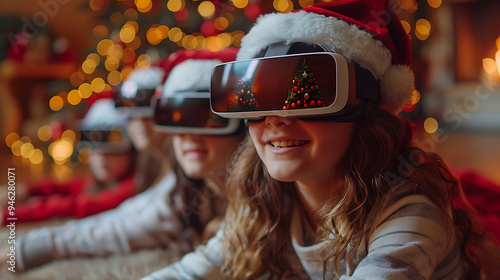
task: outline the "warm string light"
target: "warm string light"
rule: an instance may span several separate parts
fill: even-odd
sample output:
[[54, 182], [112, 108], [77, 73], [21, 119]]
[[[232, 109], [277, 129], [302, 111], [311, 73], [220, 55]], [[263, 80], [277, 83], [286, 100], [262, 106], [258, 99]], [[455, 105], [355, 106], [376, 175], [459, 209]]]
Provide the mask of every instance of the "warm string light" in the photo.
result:
[[493, 58], [483, 58], [482, 62], [484, 73], [483, 75], [487, 77], [486, 78], [490, 82], [494, 82], [496, 83], [500, 81], [500, 38], [499, 36], [496, 40], [496, 45], [497, 49], [495, 53], [495, 57]]
[[[10, 148], [13, 155], [27, 159], [34, 165], [41, 164], [44, 160], [44, 155], [41, 149], [35, 148], [31, 139], [27, 136], [18, 137], [20, 136], [16, 133], [9, 133], [5, 140], [6, 145]], [[65, 130], [62, 134], [60, 139], [56, 140], [49, 145], [48, 153], [53, 159], [56, 164], [64, 164], [71, 156], [73, 152], [76, 135], [73, 130]], [[41, 141], [46, 142], [53, 138], [53, 132], [50, 126], [44, 125], [38, 129], [37, 134], [38, 137]]]

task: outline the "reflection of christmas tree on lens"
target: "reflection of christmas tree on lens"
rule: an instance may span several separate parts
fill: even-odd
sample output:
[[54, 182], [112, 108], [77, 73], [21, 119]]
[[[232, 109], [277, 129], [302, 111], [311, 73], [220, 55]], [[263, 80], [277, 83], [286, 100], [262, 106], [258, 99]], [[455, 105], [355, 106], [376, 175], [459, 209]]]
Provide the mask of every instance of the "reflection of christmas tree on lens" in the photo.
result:
[[323, 107], [325, 106], [321, 92], [318, 87], [314, 73], [312, 72], [304, 59], [303, 63], [296, 72], [292, 82], [292, 86], [288, 91], [288, 95], [284, 105], [282, 109], [308, 108]]
[[249, 110], [256, 109], [259, 105], [253, 94], [251, 84], [243, 79], [239, 79], [236, 84], [234, 97], [230, 100], [229, 109], [230, 111], [234, 111]]

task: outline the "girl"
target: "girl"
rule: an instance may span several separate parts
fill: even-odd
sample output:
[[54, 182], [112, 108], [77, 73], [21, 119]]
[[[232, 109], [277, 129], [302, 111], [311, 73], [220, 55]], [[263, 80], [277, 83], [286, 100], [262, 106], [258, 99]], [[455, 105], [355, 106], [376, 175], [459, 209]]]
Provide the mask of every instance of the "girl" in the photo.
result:
[[[234, 60], [236, 52], [233, 48], [217, 53], [205, 51], [178, 51], [169, 57], [170, 70], [166, 72], [167, 78], [163, 91], [164, 98], [159, 99], [155, 112], [159, 128], [173, 134], [173, 144], [170, 152], [173, 169], [154, 186], [142, 193], [124, 202], [118, 208], [82, 220], [69, 222], [64, 226], [31, 231], [17, 242], [16, 260], [19, 270], [23, 271], [54, 260], [71, 258], [81, 256], [101, 256], [110, 254], [127, 253], [146, 248], [167, 247], [176, 255], [186, 253], [194, 246], [202, 242], [202, 234], [209, 221], [223, 213], [225, 209], [225, 198], [219, 194], [226, 175], [226, 166], [232, 153], [244, 135], [239, 121], [230, 121], [230, 125], [206, 126], [205, 123], [213, 124], [214, 117], [201, 112], [209, 112], [207, 93], [210, 76], [206, 69], [218, 63]], [[187, 100], [186, 92], [194, 92], [195, 100], [202, 101], [194, 104], [171, 102], [171, 99]], [[215, 117], [216, 123], [226, 123], [223, 119]], [[189, 122], [189, 117], [193, 117], [195, 123]], [[182, 116], [179, 112], [188, 112]]]
[[[114, 208], [126, 199], [140, 192], [142, 186], [136, 184], [135, 177], [136, 163], [135, 165], [136, 152], [125, 133], [125, 120], [119, 116], [114, 107], [112, 99], [100, 99], [93, 104], [84, 118], [80, 127], [82, 139], [78, 145], [90, 148], [89, 165], [91, 176], [75, 178], [66, 182], [55, 182], [47, 179], [40, 182], [23, 185], [18, 185], [18, 199], [30, 199], [24, 202], [18, 203], [15, 208], [15, 216], [17, 223], [41, 221], [53, 218], [64, 217], [81, 218]], [[3, 224], [9, 224], [7, 206], [3, 210]], [[108, 141], [111, 137], [103, 137], [114, 133], [116, 136], [113, 142]], [[106, 118], [105, 124], [101, 121]]]
[[[442, 160], [436, 154], [428, 154], [412, 145], [411, 126], [397, 115], [413, 90], [413, 76], [408, 68], [411, 56], [408, 37], [387, 1], [341, 0], [311, 6], [295, 13], [266, 15], [260, 18], [244, 39], [237, 58], [241, 61], [218, 66], [212, 71], [211, 108], [223, 116], [248, 118], [249, 136], [238, 151], [226, 187], [229, 204], [224, 228], [204, 246], [187, 255], [180, 261], [144, 279], [301, 279], [481, 279], [497, 279], [480, 258], [498, 263], [500, 254], [483, 249], [489, 241], [477, 227], [459, 184]], [[451, 202], [456, 197], [465, 202], [460, 210]], [[265, 55], [263, 59], [249, 59]]]

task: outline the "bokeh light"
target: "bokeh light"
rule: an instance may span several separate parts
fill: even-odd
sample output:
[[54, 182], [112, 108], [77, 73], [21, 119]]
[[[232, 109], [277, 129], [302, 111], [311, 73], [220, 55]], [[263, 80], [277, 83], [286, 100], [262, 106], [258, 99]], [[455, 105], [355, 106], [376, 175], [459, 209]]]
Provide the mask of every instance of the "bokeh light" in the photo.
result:
[[141, 40], [137, 35], [132, 42], [126, 44], [126, 48], [133, 50], [135, 50], [139, 48], [141, 44]]
[[299, 5], [304, 8], [312, 5], [313, 3], [314, 5], [314, 0], [299, 0]]
[[114, 45], [114, 43], [109, 39], [102, 39], [97, 45], [97, 52], [102, 56], [106, 56], [112, 49]]
[[151, 64], [151, 58], [150, 56], [146, 54], [143, 54], [139, 56], [136, 63], [136, 67], [146, 68], [150, 66]]
[[438, 124], [437, 120], [431, 117], [428, 117], [424, 122], [424, 128], [427, 133], [434, 133], [438, 128]]
[[91, 83], [91, 87], [94, 92], [99, 93], [103, 91], [105, 86], [105, 81], [101, 78], [98, 77], [98, 78], [93, 79]]
[[134, 1], [138, 11], [142, 13], [147, 13], [150, 9], [151, 11], [152, 5], [152, 1], [150, 0], [136, 0]]
[[105, 66], [106, 70], [110, 72], [116, 70], [117, 70], [120, 65], [120, 61], [117, 57], [111, 56], [110, 56], [106, 59], [105, 64]]
[[84, 73], [89, 74], [93, 73], [95, 70], [97, 66], [96, 62], [95, 61], [90, 59], [86, 59], [82, 64], [82, 69]]
[[13, 131], [6, 136], [5, 142], [8, 147], [11, 148], [14, 142], [19, 140], [19, 135]]
[[241, 43], [241, 39], [245, 36], [245, 33], [242, 31], [236, 31], [232, 33], [232, 41], [234, 46], [239, 48]]
[[413, 104], [417, 104], [420, 100], [420, 92], [417, 90], [413, 90], [412, 95], [410, 97], [410, 103]]
[[410, 24], [406, 21], [404, 20], [402, 20], [400, 21], [406, 33], [409, 34], [411, 32], [411, 28]]
[[59, 96], [54, 96], [50, 99], [49, 104], [49, 106], [52, 111], [58, 111], [63, 107], [64, 103], [63, 99]]
[[74, 131], [70, 130], [66, 130], [62, 133], [61, 138], [61, 139], [65, 139], [71, 142], [74, 142], [76, 139], [76, 135]]
[[104, 37], [108, 35], [109, 33], [108, 28], [104, 25], [98, 25], [93, 28], [92, 32], [95, 37]]
[[442, 2], [442, 0], [427, 0], [427, 1], [430, 7], [431, 6], [433, 8], [439, 8], [441, 6]]
[[248, 5], [248, 0], [233, 0], [233, 5], [237, 8], [243, 9], [244, 8]]
[[149, 43], [153, 45], [157, 45], [158, 44], [164, 39], [163, 34], [158, 28], [158, 25], [152, 25], [148, 30], [146, 34], [146, 37]]
[[216, 29], [221, 31], [226, 29], [228, 27], [229, 23], [229, 21], [224, 17], [219, 17], [214, 20], [214, 26]]
[[13, 154], [17, 156], [21, 156], [21, 147], [24, 143], [20, 140], [18, 140], [14, 142], [11, 146], [11, 150]]
[[24, 143], [20, 148], [20, 152], [22, 157], [26, 158], [30, 158], [33, 155], [34, 151], [34, 147], [32, 143]]
[[44, 125], [39, 128], [37, 133], [38, 137], [41, 141], [47, 141], [51, 139], [52, 135], [52, 131], [51, 127], [47, 125]]
[[122, 80], [122, 76], [120, 72], [118, 71], [112, 71], [108, 74], [107, 79], [109, 84], [113, 86], [115, 86], [119, 84]]
[[414, 0], [398, 0], [400, 7], [406, 10], [411, 13], [415, 12], [418, 8], [418, 3]]
[[99, 11], [103, 9], [105, 7], [108, 2], [104, 0], [89, 0], [89, 7], [94, 11]]
[[179, 11], [184, 8], [184, 6], [185, 4], [183, 0], [168, 0], [167, 5], [167, 7], [170, 11], [175, 12]]
[[273, 7], [279, 12], [286, 13], [290, 12], [293, 8], [293, 3], [289, 0], [274, 0], [273, 3]]
[[204, 1], [198, 5], [198, 12], [201, 16], [205, 18], [209, 18], [213, 16], [215, 13], [215, 6], [212, 2], [208, 1]]
[[34, 149], [32, 156], [29, 158], [31, 163], [34, 164], [40, 164], [43, 160], [43, 152], [39, 149]]
[[80, 103], [81, 99], [81, 96], [79, 91], [75, 89], [69, 92], [67, 96], [68, 103], [72, 105], [76, 105]]
[[128, 22], [120, 29], [119, 36], [121, 41], [125, 43], [129, 43], [132, 42], [136, 35], [136, 30], [134, 26]]
[[168, 37], [172, 42], [177, 42], [181, 40], [183, 36], [182, 32], [183, 31], [176, 27], [175, 27], [170, 30]]
[[48, 150], [49, 155], [53, 158], [55, 163], [58, 164], [64, 164], [68, 160], [71, 155], [73, 151], [73, 143], [66, 138], [62, 138], [62, 139], [57, 140], [50, 144]]
[[431, 29], [431, 25], [430, 22], [424, 19], [418, 19], [416, 23], [415, 32], [416, 37], [420, 40], [424, 41], [425, 40], [429, 37]]
[[483, 69], [484, 69], [486, 73], [491, 74], [495, 73], [497, 70], [497, 66], [495, 60], [491, 58], [484, 58], [482, 62], [483, 62]]
[[90, 97], [92, 94], [92, 89], [90, 84], [88, 83], [82, 83], [78, 88], [78, 90], [80, 94], [81, 97], [85, 99]]
[[71, 85], [75, 87], [81, 84], [84, 80], [84, 78], [85, 78], [83, 73], [79, 71], [75, 71], [77, 72], [73, 72], [70, 76], [70, 81]]

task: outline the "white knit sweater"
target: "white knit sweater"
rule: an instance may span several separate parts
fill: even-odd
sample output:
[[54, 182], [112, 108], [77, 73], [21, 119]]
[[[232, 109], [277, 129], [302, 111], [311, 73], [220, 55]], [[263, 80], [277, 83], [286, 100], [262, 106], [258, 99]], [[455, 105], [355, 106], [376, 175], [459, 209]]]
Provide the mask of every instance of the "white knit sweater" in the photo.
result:
[[[362, 237], [361, 245], [353, 252], [353, 247], [348, 247], [346, 255], [353, 253], [351, 258], [344, 258], [340, 261], [338, 275], [332, 270], [326, 271], [326, 279], [462, 279], [464, 272], [460, 250], [460, 242], [457, 237], [453, 226], [446, 227], [444, 221], [449, 213], [443, 213], [425, 196], [419, 193], [414, 186], [408, 185], [397, 189], [391, 195], [388, 208], [378, 215], [374, 215], [375, 220], [367, 224], [366, 229], [374, 227], [373, 233]], [[222, 261], [221, 251], [224, 233], [220, 232], [208, 242], [206, 246], [201, 246], [195, 251], [186, 255], [183, 259], [142, 279], [144, 280], [189, 279], [225, 279], [220, 272]], [[307, 245], [305, 236], [314, 234], [305, 219], [304, 213], [299, 203], [295, 203], [292, 215], [291, 231], [290, 270], [286, 272], [287, 279], [323, 279], [323, 261], [319, 252], [327, 240], [313, 245]]]

